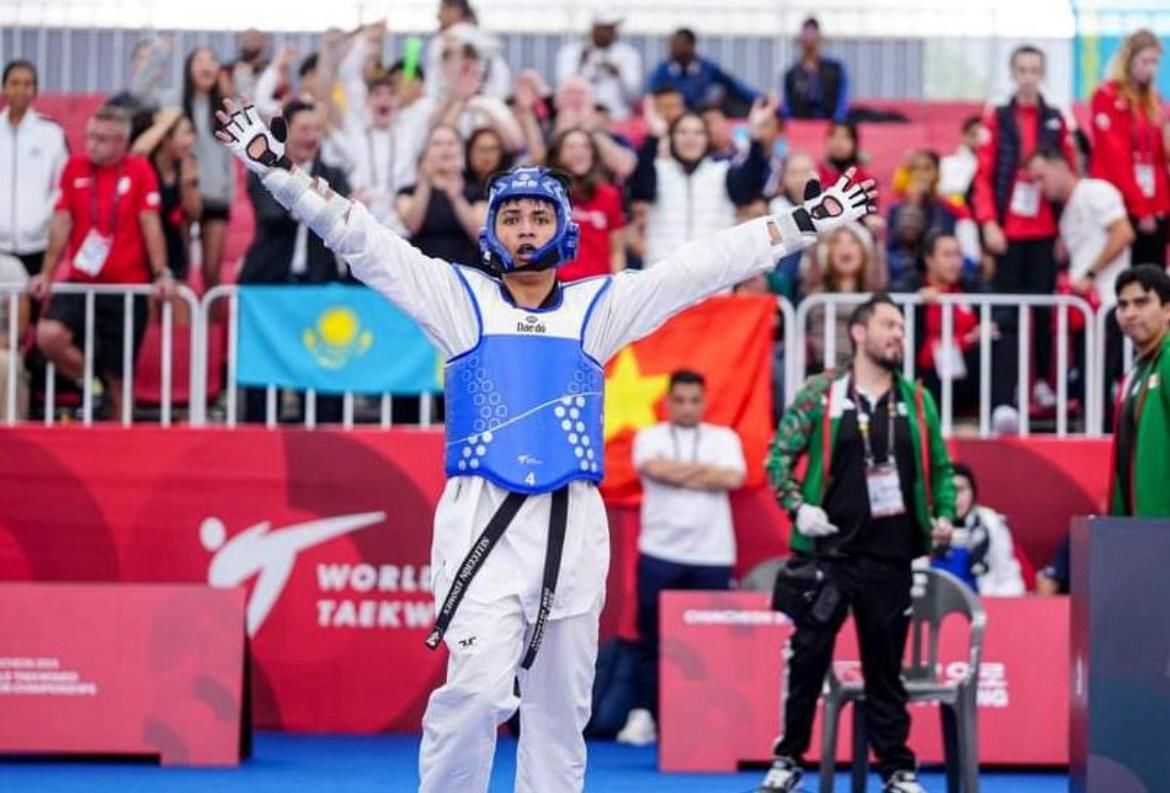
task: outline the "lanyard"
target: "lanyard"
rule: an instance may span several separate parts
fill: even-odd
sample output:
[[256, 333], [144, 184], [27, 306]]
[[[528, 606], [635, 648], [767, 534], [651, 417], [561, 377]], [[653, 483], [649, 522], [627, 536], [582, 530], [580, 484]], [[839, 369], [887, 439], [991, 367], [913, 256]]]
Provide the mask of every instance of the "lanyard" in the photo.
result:
[[[870, 414], [864, 407], [865, 403], [851, 381], [850, 386], [850, 397], [856, 406], [858, 426], [863, 442], [867, 467], [873, 467], [875, 463], [869, 432], [872, 418]], [[895, 421], [896, 411], [893, 386], [886, 398], [887, 402], [888, 429], [887, 436], [887, 455], [884, 461], [891, 464], [894, 460]]]
[[[101, 232], [98, 201], [98, 173], [96, 167], [91, 163], [90, 167], [91, 173], [90, 206], [90, 226], [100, 234]], [[120, 164], [114, 180], [114, 194], [111, 207], [110, 216], [109, 232], [108, 236], [113, 237], [116, 231], [116, 227], [119, 205], [121, 197], [119, 189], [123, 175], [124, 166]]]
[[[393, 176], [395, 161], [395, 138], [393, 129], [389, 129], [388, 159], [385, 184], [392, 197], [396, 193]], [[371, 187], [375, 188], [379, 187], [377, 175], [378, 171], [372, 129], [367, 128], [366, 137], [371, 183]]]
[[[678, 437], [675, 426], [671, 425], [670, 430], [673, 449], [673, 460], [681, 462], [681, 457]], [[694, 464], [697, 460], [697, 454], [700, 441], [701, 429], [696, 426], [690, 462]]]

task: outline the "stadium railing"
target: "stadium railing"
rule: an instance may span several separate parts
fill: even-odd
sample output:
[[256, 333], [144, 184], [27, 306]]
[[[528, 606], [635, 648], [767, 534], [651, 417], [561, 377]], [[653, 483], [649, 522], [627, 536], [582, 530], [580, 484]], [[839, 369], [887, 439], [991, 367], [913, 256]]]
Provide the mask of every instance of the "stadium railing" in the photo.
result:
[[[980, 437], [991, 437], [992, 383], [993, 309], [1016, 311], [1018, 320], [1017, 405], [1030, 406], [1031, 312], [1037, 308], [1053, 308], [1056, 319], [1054, 346], [1056, 361], [1056, 435], [1063, 438], [1069, 434], [1070, 403], [1069, 392], [1070, 311], [1078, 312], [1083, 318], [1084, 371], [1083, 376], [1085, 399], [1083, 433], [1091, 437], [1101, 435], [1099, 402], [1104, 382], [1100, 376], [1097, 337], [1101, 327], [1089, 303], [1079, 297], [1062, 295], [1002, 295], [977, 293], [939, 296], [936, 301], [942, 310], [942, 349], [949, 349], [955, 341], [954, 320], [956, 307], [966, 305], [979, 312], [979, 387], [978, 430]], [[796, 335], [805, 340], [811, 314], [817, 308], [825, 312], [823, 360], [831, 362], [837, 359], [837, 314], [849, 311], [869, 296], [864, 294], [819, 294], [810, 296], [801, 302], [796, 314]], [[919, 330], [916, 326], [916, 311], [907, 310], [903, 366], [903, 374], [912, 380], [916, 375]], [[954, 379], [941, 377], [940, 409], [943, 433], [950, 435], [954, 428]], [[793, 364], [794, 383], [799, 383], [808, 372], [808, 344], [798, 343]], [[893, 294], [892, 298], [906, 310], [927, 304], [918, 294]], [[1030, 411], [1024, 406], [1019, 412], [1019, 431], [1024, 437], [1030, 433]]]
[[[95, 310], [97, 296], [121, 296], [123, 300], [122, 415], [111, 417], [126, 427], [134, 422], [133, 410], [136, 370], [132, 353], [135, 296], [151, 296], [155, 289], [148, 285], [92, 285], [55, 282], [50, 289], [53, 295], [79, 294], [84, 296], [85, 341], [82, 347], [84, 370], [79, 418], [86, 427], [94, 422], [95, 384], [96, 380], [94, 348]], [[201, 347], [199, 300], [187, 286], [177, 286], [174, 301], [158, 301], [161, 323], [159, 424], [170, 427], [174, 418], [174, 335], [176, 306], [182, 304], [190, 318], [190, 351]], [[23, 341], [17, 334], [18, 308], [24, 287], [0, 284], [0, 299], [8, 302], [7, 350], [12, 360], [16, 360]], [[43, 423], [49, 427], [57, 421], [56, 366], [47, 361], [43, 384]], [[16, 396], [18, 368], [14, 366], [6, 383], [0, 384], [4, 418], [7, 424], [16, 423]], [[198, 377], [195, 369], [196, 355], [190, 355], [190, 391], [198, 391]], [[37, 384], [30, 382], [30, 388], [34, 390]]]

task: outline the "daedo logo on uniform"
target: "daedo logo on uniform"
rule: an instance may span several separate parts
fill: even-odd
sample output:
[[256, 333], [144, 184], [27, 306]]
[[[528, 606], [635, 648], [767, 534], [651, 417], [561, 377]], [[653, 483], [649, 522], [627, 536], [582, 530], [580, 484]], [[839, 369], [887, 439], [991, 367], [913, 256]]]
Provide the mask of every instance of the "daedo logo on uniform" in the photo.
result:
[[516, 327], [517, 333], [527, 333], [542, 334], [546, 333], [546, 327], [535, 315], [529, 315], [522, 321], [518, 321]]

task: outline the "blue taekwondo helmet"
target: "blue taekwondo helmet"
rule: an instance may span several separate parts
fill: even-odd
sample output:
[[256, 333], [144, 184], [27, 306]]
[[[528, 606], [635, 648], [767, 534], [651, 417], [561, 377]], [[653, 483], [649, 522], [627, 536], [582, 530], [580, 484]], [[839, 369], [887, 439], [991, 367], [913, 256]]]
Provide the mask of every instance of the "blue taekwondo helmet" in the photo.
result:
[[566, 175], [545, 167], [518, 167], [493, 177], [488, 186], [488, 211], [484, 227], [480, 232], [479, 241], [484, 263], [498, 272], [509, 272], [518, 269], [510, 254], [501, 243], [495, 232], [496, 219], [500, 209], [506, 202], [526, 198], [546, 201], [552, 204], [556, 215], [557, 229], [552, 239], [533, 253], [531, 263], [520, 266], [526, 270], [542, 270], [568, 263], [576, 259], [579, 243], [579, 225], [572, 221], [572, 212], [568, 194], [569, 180]]

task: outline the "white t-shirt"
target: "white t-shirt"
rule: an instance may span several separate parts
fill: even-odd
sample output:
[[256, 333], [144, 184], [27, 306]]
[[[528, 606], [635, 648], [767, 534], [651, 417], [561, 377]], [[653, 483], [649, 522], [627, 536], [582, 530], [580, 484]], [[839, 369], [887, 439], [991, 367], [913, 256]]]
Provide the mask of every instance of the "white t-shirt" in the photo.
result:
[[[639, 552], [675, 563], [701, 565], [734, 565], [736, 550], [729, 497], [727, 491], [709, 491], [676, 487], [642, 476], [643, 492]], [[686, 428], [663, 422], [639, 431], [635, 437], [633, 456], [635, 467], [639, 469], [653, 459], [665, 459], [677, 462], [695, 462], [743, 472], [746, 468], [740, 439], [732, 429], [703, 423], [696, 428]]]
[[[17, 286], [22, 292], [29, 280], [28, 274], [20, 260], [13, 256], [0, 254], [0, 284], [6, 287]], [[8, 339], [10, 308], [13, 302], [11, 290], [6, 291], [0, 290], [0, 339]], [[23, 295], [18, 292], [16, 304], [19, 305]], [[0, 388], [4, 384], [0, 382]]]
[[[1060, 221], [1060, 233], [1069, 254], [1069, 276], [1074, 282], [1086, 275], [1107, 243], [1109, 226], [1116, 221], [1127, 217], [1122, 195], [1112, 184], [1100, 179], [1085, 178], [1080, 180], [1063, 209]], [[1127, 246], [1116, 258], [1102, 269], [1095, 281], [1096, 291], [1104, 302], [1113, 298], [1115, 280], [1122, 271], [1130, 266], [1130, 250]]]

